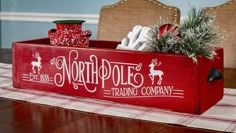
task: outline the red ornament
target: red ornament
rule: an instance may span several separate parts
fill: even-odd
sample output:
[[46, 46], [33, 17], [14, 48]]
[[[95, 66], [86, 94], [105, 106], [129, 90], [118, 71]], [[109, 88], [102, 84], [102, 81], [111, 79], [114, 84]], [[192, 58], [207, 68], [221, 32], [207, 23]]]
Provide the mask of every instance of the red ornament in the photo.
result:
[[82, 31], [82, 23], [86, 21], [82, 20], [59, 20], [57, 21], [52, 21], [57, 24], [56, 25], [57, 29], [52, 29], [48, 31], [48, 33], [50, 40], [51, 45], [60, 46], [81, 47], [88, 47], [89, 45], [89, 37], [91, 36], [92, 32], [89, 30]]
[[171, 33], [175, 32], [179, 33], [177, 35], [179, 38], [180, 36], [179, 26], [175, 24], [163, 24], [165, 25], [161, 25], [159, 28], [159, 32], [160, 36], [163, 36], [164, 33], [170, 31]]

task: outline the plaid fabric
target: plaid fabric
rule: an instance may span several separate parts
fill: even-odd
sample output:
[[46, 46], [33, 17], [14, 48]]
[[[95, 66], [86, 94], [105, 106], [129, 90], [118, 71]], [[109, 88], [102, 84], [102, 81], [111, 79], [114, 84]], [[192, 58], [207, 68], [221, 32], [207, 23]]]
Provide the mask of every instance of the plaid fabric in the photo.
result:
[[106, 101], [84, 98], [73, 97], [46, 92], [31, 90], [17, 89], [12, 86], [12, 65], [0, 63], [0, 97], [26, 101], [36, 103], [76, 110], [109, 115], [129, 118], [145, 120], [157, 122], [176, 124], [192, 127], [209, 129], [214, 130], [230, 132], [236, 132], [236, 89], [224, 88], [224, 96], [222, 100], [217, 103], [217, 104], [201, 115], [198, 115], [183, 113], [169, 111], [156, 108], [136, 106], [124, 104], [115, 103], [115, 102]]

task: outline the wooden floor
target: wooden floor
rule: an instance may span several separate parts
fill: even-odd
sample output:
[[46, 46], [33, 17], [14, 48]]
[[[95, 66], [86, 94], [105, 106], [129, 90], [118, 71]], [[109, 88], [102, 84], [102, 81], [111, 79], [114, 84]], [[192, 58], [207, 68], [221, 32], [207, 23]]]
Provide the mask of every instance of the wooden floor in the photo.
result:
[[[85, 112], [65, 109], [57, 107], [43, 105], [20, 101], [8, 99], [0, 98], [0, 133], [48, 133], [46, 132], [55, 133], [164, 133], [168, 132], [181, 133], [196, 133], [217, 132], [214, 131], [192, 128], [176, 125], [145, 121], [138, 120], [126, 118], [108, 116]], [[236, 88], [236, 80], [231, 80], [236, 78], [236, 69], [225, 69], [225, 87]], [[11, 63], [11, 50], [7, 49], [0, 49], [0, 62]]]

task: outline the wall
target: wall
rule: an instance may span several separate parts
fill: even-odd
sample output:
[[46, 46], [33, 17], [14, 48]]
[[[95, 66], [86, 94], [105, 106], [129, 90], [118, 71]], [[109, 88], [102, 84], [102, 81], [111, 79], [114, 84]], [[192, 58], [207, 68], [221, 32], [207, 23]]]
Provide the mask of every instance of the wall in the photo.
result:
[[[2, 34], [1, 26], [2, 24], [1, 25], [2, 21], [0, 19], [0, 48], [1, 48], [2, 36], [1, 38]], [[2, 1], [3, 0], [0, 0], [0, 11], [1, 13], [1, 8], [2, 6], [1, 7], [2, 3], [1, 5]]]
[[[47, 37], [47, 31], [55, 26], [51, 21], [58, 19], [83, 19], [87, 22], [83, 25], [83, 29], [88, 29], [92, 30], [93, 34], [91, 39], [95, 39], [97, 30], [98, 16], [101, 6], [106, 5], [112, 4], [117, 2], [120, 0], [0, 0], [1, 8], [0, 12], [1, 17], [0, 28], [1, 32], [0, 41], [0, 47], [5, 48], [11, 48], [12, 42], [16, 41], [32, 39], [37, 38]], [[206, 7], [218, 5], [228, 1], [226, 0], [181, 0], [181, 2], [176, 0], [160, 0], [162, 3], [178, 7], [181, 11], [182, 17], [186, 16], [190, 6], [202, 7]]]

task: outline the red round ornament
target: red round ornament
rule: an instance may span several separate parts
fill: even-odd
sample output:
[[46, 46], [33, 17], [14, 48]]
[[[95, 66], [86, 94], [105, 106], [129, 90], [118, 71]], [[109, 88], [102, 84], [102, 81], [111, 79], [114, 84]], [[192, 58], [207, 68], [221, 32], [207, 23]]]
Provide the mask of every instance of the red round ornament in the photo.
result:
[[172, 32], [177, 32], [177, 35], [176, 36], [180, 37], [180, 35], [179, 26], [175, 24], [164, 24], [159, 27], [159, 32], [160, 36], [164, 36], [162, 35], [166, 32], [174, 33]]

